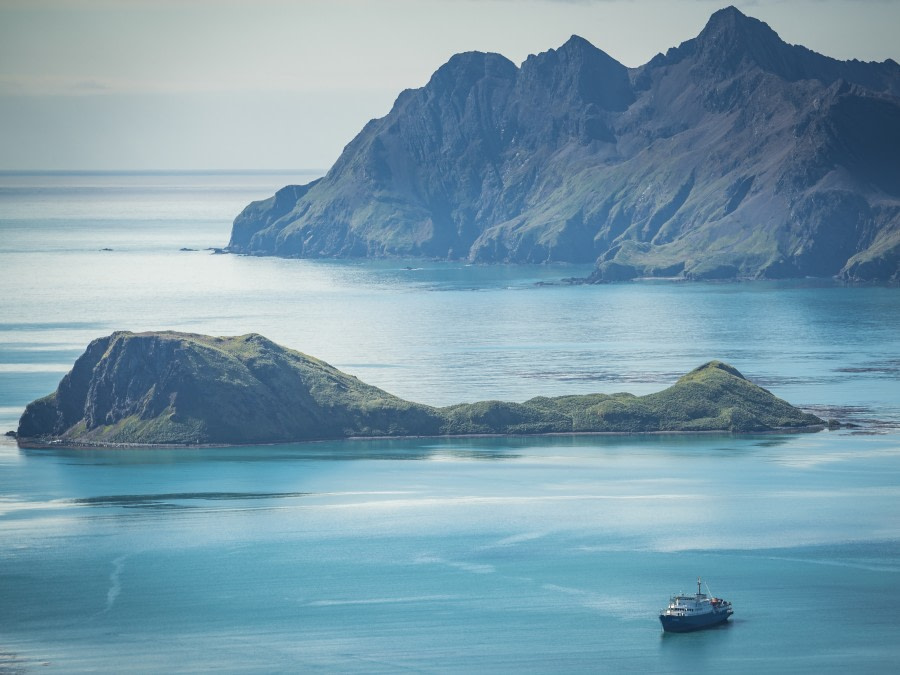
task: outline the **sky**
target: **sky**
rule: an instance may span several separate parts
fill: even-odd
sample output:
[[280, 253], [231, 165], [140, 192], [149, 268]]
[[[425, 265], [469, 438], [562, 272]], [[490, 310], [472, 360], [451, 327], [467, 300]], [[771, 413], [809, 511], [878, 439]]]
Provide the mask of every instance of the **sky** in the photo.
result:
[[[560, 46], [575, 33], [632, 68], [698, 34], [712, 13], [727, 4], [727, 0], [254, 0], [0, 0], [0, 170], [256, 170], [327, 169], [368, 120], [386, 115], [402, 89], [422, 87], [434, 71], [456, 53], [472, 50], [498, 52], [519, 64], [529, 55]], [[733, 3], [744, 13], [767, 22], [785, 40], [836, 58], [900, 62], [900, 0], [752, 0]]]

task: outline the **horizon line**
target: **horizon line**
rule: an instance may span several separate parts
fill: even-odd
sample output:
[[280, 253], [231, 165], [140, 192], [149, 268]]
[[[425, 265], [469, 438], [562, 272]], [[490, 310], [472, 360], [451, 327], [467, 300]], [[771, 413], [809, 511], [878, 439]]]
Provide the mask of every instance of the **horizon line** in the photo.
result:
[[144, 175], [178, 174], [251, 174], [314, 173], [326, 173], [328, 169], [312, 167], [305, 168], [239, 169], [206, 169], [202, 168], [182, 169], [158, 169], [152, 168], [130, 169], [0, 169], [0, 175], [98, 175], [121, 174]]

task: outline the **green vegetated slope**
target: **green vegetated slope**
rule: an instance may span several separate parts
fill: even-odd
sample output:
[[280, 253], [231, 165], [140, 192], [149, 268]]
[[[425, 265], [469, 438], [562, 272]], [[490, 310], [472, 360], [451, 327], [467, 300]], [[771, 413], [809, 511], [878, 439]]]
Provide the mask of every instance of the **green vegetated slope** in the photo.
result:
[[824, 423], [750, 382], [731, 366], [714, 360], [694, 370], [663, 391], [640, 397], [625, 393], [533, 398], [523, 403], [487, 401], [436, 408], [400, 399], [310, 356], [280, 346], [255, 333], [231, 338], [169, 332], [141, 333], [118, 332], [92, 342], [53, 394], [30, 403], [20, 421], [18, 436], [23, 445], [44, 443], [170, 445], [259, 443], [359, 437], [596, 432], [721, 431], [745, 432], [805, 427]]
[[556, 397], [537, 397], [520, 404], [492, 401], [452, 406], [441, 411], [448, 417], [447, 434], [496, 433], [519, 434], [564, 432], [601, 432], [724, 431], [747, 432], [816, 425], [824, 423], [814, 415], [807, 414], [746, 379], [734, 368], [719, 361], [711, 361], [683, 376], [672, 386], [660, 392], [638, 397], [628, 393], [579, 395]]
[[60, 384], [56, 392], [29, 405], [20, 422], [19, 437], [53, 437], [81, 442], [158, 444], [243, 443], [335, 438], [359, 435], [404, 435], [433, 424], [434, 412], [428, 407], [406, 402], [314, 358], [282, 347], [257, 334], [223, 338], [170, 332], [136, 334], [119, 332], [93, 341]]

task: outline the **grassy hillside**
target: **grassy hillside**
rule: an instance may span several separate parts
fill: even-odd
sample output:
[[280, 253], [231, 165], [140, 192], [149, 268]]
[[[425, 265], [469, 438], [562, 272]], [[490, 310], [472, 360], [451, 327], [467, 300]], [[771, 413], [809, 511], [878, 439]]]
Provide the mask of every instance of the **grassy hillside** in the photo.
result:
[[730, 366], [715, 360], [691, 372], [666, 390], [638, 398], [630, 394], [537, 397], [521, 403], [487, 401], [436, 408], [406, 401], [363, 382], [313, 357], [282, 347], [255, 333], [232, 338], [168, 332], [140, 333], [119, 332], [93, 341], [61, 382], [57, 391], [28, 405], [20, 421], [18, 436], [22, 443], [177, 445], [279, 442], [374, 436], [570, 433], [574, 432], [751, 431], [804, 427], [823, 423], [752, 383]]

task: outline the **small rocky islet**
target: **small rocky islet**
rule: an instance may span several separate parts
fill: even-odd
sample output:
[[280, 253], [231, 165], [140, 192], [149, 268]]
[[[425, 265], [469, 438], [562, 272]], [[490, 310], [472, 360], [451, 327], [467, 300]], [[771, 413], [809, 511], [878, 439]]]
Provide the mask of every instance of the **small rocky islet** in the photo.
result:
[[281, 346], [258, 334], [222, 337], [174, 332], [122, 332], [93, 340], [52, 394], [30, 403], [21, 417], [16, 437], [21, 446], [175, 446], [270, 443], [369, 437], [560, 434], [565, 433], [633, 433], [718, 431], [742, 433], [811, 428], [826, 422], [797, 408], [744, 378], [734, 367], [712, 360], [681, 377], [673, 386], [642, 397], [626, 393], [539, 397], [522, 402], [484, 401], [437, 407], [403, 400], [315, 358]]

